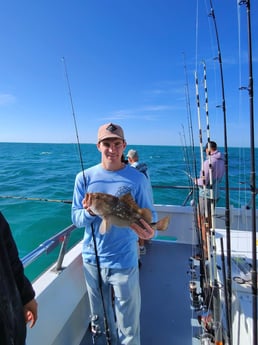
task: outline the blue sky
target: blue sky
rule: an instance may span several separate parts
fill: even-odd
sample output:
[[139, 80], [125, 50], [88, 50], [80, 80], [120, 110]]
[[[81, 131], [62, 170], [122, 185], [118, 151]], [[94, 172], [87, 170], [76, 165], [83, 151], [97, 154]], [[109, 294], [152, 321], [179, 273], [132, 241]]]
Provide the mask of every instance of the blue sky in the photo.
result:
[[[207, 66], [208, 100], [211, 138], [223, 147], [223, 116], [221, 108], [221, 93], [218, 64], [214, 59], [217, 53], [213, 22], [209, 15], [211, 3], [207, 0], [61, 0], [11, 0], [0, 3], [0, 142], [76, 142], [76, 137], [62, 58], [65, 57], [70, 83], [76, 118], [81, 143], [95, 143], [98, 126], [109, 121], [121, 124], [124, 128], [128, 144], [181, 145], [183, 141], [189, 143], [189, 109], [190, 105], [195, 141], [198, 146], [198, 124], [196, 104], [194, 72], [198, 73], [200, 90], [203, 139], [206, 140], [203, 88], [203, 60]], [[236, 0], [227, 1], [213, 0], [220, 41], [223, 63], [229, 146], [249, 146], [249, 106], [248, 91], [238, 91], [240, 86], [248, 86], [247, 46], [246, 41], [246, 7], [241, 5], [239, 17]], [[254, 64], [253, 68], [256, 97], [258, 70], [258, 24], [257, 20], [258, 10], [257, 1], [252, 1], [253, 51]], [[241, 30], [239, 35], [238, 28], [238, 18], [240, 18]], [[256, 114], [257, 110], [257, 100], [254, 96]], [[186, 84], [190, 91], [186, 95]]]

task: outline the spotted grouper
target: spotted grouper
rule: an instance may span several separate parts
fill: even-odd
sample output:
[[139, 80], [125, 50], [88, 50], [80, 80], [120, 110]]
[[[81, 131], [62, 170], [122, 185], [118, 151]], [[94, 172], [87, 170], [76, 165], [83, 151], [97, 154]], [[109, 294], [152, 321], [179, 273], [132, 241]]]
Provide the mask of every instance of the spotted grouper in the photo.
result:
[[170, 218], [168, 215], [155, 223], [151, 223], [152, 217], [152, 211], [146, 208], [139, 208], [131, 195], [132, 194], [126, 194], [118, 198], [118, 197], [109, 194], [101, 193], [87, 193], [84, 200], [84, 207], [92, 213], [102, 218], [102, 221], [100, 227], [100, 233], [105, 234], [109, 229], [112, 224], [121, 227], [131, 227], [141, 239], [149, 239], [154, 236], [155, 230], [159, 230], [163, 231], [167, 229], [169, 224]]

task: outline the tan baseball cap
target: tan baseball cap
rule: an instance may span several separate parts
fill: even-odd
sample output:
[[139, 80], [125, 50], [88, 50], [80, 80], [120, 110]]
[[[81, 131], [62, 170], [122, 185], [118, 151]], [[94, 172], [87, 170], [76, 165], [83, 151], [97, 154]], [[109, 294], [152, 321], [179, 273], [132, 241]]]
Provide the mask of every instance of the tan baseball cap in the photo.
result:
[[105, 139], [112, 138], [118, 138], [124, 140], [124, 133], [122, 127], [116, 124], [110, 123], [106, 124], [105, 124], [100, 127], [99, 126], [98, 135], [98, 142], [99, 142]]

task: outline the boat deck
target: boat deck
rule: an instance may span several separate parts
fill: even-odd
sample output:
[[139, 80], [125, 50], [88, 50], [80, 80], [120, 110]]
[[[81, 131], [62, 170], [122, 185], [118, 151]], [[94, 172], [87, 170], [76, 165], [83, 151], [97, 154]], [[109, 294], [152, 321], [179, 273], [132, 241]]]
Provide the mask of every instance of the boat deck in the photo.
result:
[[[192, 333], [193, 331], [191, 323], [192, 313], [190, 306], [189, 285], [190, 277], [188, 273], [189, 269], [189, 258], [192, 254], [192, 246], [173, 242], [168, 242], [152, 241], [146, 245], [147, 253], [141, 257], [142, 265], [140, 271], [140, 278], [142, 297], [141, 326], [141, 345], [174, 344], [181, 344], [188, 345], [192, 344]], [[80, 345], [88, 345], [92, 344], [90, 332], [87, 332], [84, 339]]]

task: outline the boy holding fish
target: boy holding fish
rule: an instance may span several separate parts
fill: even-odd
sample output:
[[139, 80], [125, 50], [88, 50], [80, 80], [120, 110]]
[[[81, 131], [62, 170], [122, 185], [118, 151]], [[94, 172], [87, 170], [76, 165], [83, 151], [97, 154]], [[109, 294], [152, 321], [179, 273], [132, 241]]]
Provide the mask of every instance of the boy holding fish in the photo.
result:
[[[109, 123], [101, 126], [98, 131], [98, 137], [97, 148], [101, 154], [101, 159], [100, 163], [77, 174], [75, 181], [72, 209], [72, 221], [78, 227], [85, 227], [82, 253], [85, 276], [91, 309], [91, 326], [95, 344], [130, 345], [140, 345], [140, 311], [141, 299], [140, 294], [137, 245], [138, 236], [148, 239], [154, 236], [153, 221], [156, 221], [156, 215], [151, 198], [147, 192], [147, 180], [143, 174], [123, 162], [121, 158], [126, 147], [126, 143], [123, 130], [119, 125]], [[166, 225], [158, 223], [160, 227]]]

